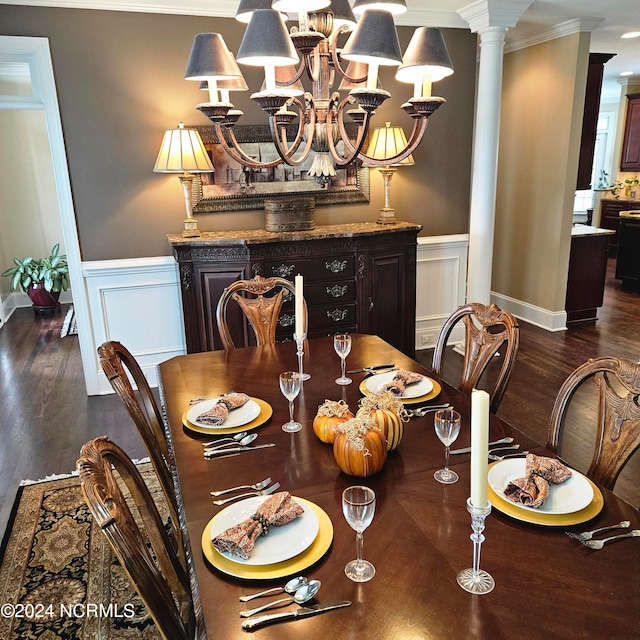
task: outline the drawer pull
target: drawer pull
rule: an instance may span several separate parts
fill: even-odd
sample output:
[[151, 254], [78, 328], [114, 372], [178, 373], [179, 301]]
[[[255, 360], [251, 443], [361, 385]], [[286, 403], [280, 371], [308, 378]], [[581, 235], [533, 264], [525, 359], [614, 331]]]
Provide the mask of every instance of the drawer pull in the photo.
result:
[[326, 287], [326, 292], [330, 295], [335, 298], [343, 297], [347, 293], [348, 287], [347, 285], [342, 286], [338, 285], [334, 285], [333, 287]]
[[286, 278], [291, 275], [295, 268], [295, 265], [290, 265], [280, 264], [282, 265], [272, 267], [273, 274], [279, 277]]
[[280, 316], [278, 320], [278, 324], [282, 327], [289, 327], [293, 325], [295, 321], [295, 316], [290, 314], [284, 314]]
[[333, 273], [339, 273], [345, 270], [347, 266], [347, 260], [340, 261], [338, 260], [334, 260], [330, 262], [325, 262], [325, 268]]
[[349, 310], [343, 309], [336, 309], [332, 311], [327, 311], [327, 317], [331, 319], [336, 322], [344, 320], [347, 316]]

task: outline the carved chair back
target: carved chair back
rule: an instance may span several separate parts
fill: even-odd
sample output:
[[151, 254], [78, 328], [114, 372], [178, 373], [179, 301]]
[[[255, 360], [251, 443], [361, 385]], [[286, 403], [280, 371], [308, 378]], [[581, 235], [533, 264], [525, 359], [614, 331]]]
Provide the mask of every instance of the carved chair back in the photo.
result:
[[[218, 330], [225, 350], [235, 348], [229, 329], [227, 321], [227, 305], [231, 299], [235, 300], [242, 310], [253, 329], [258, 346], [270, 344], [275, 344], [275, 338], [278, 321], [283, 303], [287, 294], [295, 295], [295, 286], [285, 278], [277, 277], [264, 278], [258, 275], [250, 280], [238, 280], [225, 288], [219, 300], [216, 311], [216, 318]], [[307, 308], [306, 303], [303, 299], [304, 316], [303, 331], [307, 333]], [[273, 291], [273, 295], [264, 295]], [[293, 319], [291, 328], [293, 334]]]
[[497, 377], [491, 396], [491, 412], [496, 412], [505, 392], [519, 347], [519, 326], [515, 316], [500, 309], [494, 304], [487, 306], [480, 303], [469, 303], [458, 308], [445, 322], [438, 337], [433, 356], [432, 367], [438, 376], [442, 374], [444, 354], [450, 334], [457, 323], [461, 320], [465, 327], [463, 369], [459, 388], [463, 393], [470, 394], [473, 389], [477, 387], [479, 381], [494, 356], [504, 347], [504, 355], [501, 369]]
[[588, 379], [593, 378], [597, 388], [598, 402], [595, 445], [591, 462], [587, 472], [588, 477], [608, 489], [612, 490], [621, 471], [632, 455], [640, 446], [640, 365], [625, 359], [612, 357], [591, 359], [576, 369], [565, 381], [557, 394], [551, 417], [546, 448], [558, 453], [561, 447], [568, 407], [577, 389]]
[[181, 546], [181, 534], [179, 525], [177, 500], [172, 479], [170, 453], [163, 426], [163, 418], [144, 374], [135, 358], [119, 341], [109, 341], [101, 345], [98, 349], [100, 364], [108, 380], [124, 404], [139, 432], [158, 478], [170, 512], [173, 530], [172, 534]]
[[[139, 471], [124, 451], [106, 437], [100, 437], [83, 445], [77, 465], [84, 497], [94, 518], [108, 540], [114, 552], [146, 606], [158, 629], [166, 640], [192, 640], [195, 636], [195, 615], [188, 577], [165, 529], [159, 512]], [[113, 468], [128, 491], [134, 510], [133, 513], [114, 474]]]

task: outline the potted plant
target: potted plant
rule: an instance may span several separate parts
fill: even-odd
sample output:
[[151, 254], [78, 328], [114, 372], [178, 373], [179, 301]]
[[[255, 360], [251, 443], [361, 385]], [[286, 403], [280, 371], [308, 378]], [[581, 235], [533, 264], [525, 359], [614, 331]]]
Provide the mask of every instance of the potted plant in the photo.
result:
[[19, 290], [27, 294], [33, 303], [34, 312], [45, 313], [57, 309], [60, 292], [69, 289], [68, 266], [65, 255], [59, 255], [59, 244], [55, 244], [49, 257], [38, 259], [31, 257], [26, 257], [22, 259], [14, 258], [15, 266], [4, 271], [1, 275], [5, 277], [11, 277], [11, 291]]

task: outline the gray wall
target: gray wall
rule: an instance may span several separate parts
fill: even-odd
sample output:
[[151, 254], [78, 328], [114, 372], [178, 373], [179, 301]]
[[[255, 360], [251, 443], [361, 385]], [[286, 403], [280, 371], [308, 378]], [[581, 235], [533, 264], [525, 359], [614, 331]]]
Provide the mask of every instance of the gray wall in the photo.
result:
[[[196, 84], [183, 78], [194, 34], [205, 31], [220, 31], [231, 49], [237, 50], [245, 27], [232, 19], [138, 13], [8, 6], [0, 6], [0, 35], [48, 37], [50, 44], [68, 158], [83, 260], [96, 260], [170, 255], [166, 234], [180, 231], [185, 210], [177, 177], [152, 173], [163, 131], [183, 121], [188, 125], [206, 125], [209, 121], [194, 108], [204, 98]], [[401, 168], [392, 181], [392, 203], [399, 218], [424, 225], [423, 236], [467, 232], [476, 56], [476, 36], [464, 30], [445, 30], [445, 34], [456, 74], [434, 86], [434, 92], [449, 100], [431, 119], [424, 142], [414, 155], [416, 166]], [[371, 203], [317, 208], [317, 224], [375, 220], [383, 203], [382, 181], [377, 171], [371, 171]], [[199, 227], [205, 231], [259, 228], [265, 223], [262, 211], [199, 215]], [[394, 83], [391, 72], [382, 76], [383, 85], [395, 96], [379, 110], [374, 125], [390, 120], [410, 131], [411, 121], [398, 106], [411, 95], [411, 86]], [[266, 123], [266, 117], [245, 98], [235, 101], [245, 112], [244, 124]], [[404, 50], [413, 30], [402, 26], [398, 31]], [[245, 74], [252, 90], [258, 89], [260, 78], [255, 72]]]

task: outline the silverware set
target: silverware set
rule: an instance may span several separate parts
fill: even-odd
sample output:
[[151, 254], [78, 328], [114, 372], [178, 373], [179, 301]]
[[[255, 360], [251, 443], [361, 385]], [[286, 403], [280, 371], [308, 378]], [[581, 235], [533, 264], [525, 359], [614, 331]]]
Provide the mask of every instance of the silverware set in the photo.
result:
[[442, 409], [446, 409], [450, 407], [449, 403], [444, 404], [433, 405], [415, 408], [415, 409], [405, 409], [410, 416], [415, 417], [422, 417], [431, 412], [435, 412]]
[[389, 363], [365, 367], [347, 371], [348, 374], [363, 373], [368, 373], [372, 375], [385, 371], [391, 371], [397, 369], [394, 363]]
[[235, 501], [241, 499], [249, 497], [265, 495], [269, 495], [273, 493], [279, 489], [281, 483], [277, 482], [276, 483], [264, 489], [260, 490], [253, 490], [232, 496], [228, 498], [215, 500], [213, 502], [214, 505], [219, 506], [225, 505]]
[[589, 548], [598, 550], [603, 548], [606, 543], [625, 538], [636, 537], [640, 537], [640, 529], [633, 530], [624, 534], [617, 535], [599, 539], [593, 539], [594, 536], [600, 533], [611, 530], [628, 528], [630, 525], [630, 521], [623, 521], [618, 524], [607, 526], [592, 530], [579, 533], [571, 532], [565, 532], [567, 536], [577, 540]]
[[526, 455], [530, 452], [526, 451], [521, 451], [519, 452], [510, 454], [498, 455], [489, 452], [488, 456], [489, 460], [495, 461], [499, 461], [503, 460], [507, 458], [516, 457]]
[[[514, 439], [515, 438], [509, 437], [505, 437], [498, 440], [488, 443], [491, 448], [491, 446], [495, 447], [492, 451], [498, 450], [509, 449], [518, 449], [521, 445], [517, 444], [512, 445]], [[449, 451], [450, 455], [459, 454], [464, 454], [471, 453], [471, 447], [466, 447], [464, 448], [456, 449]], [[498, 446], [496, 445], [510, 445], [512, 446]]]

